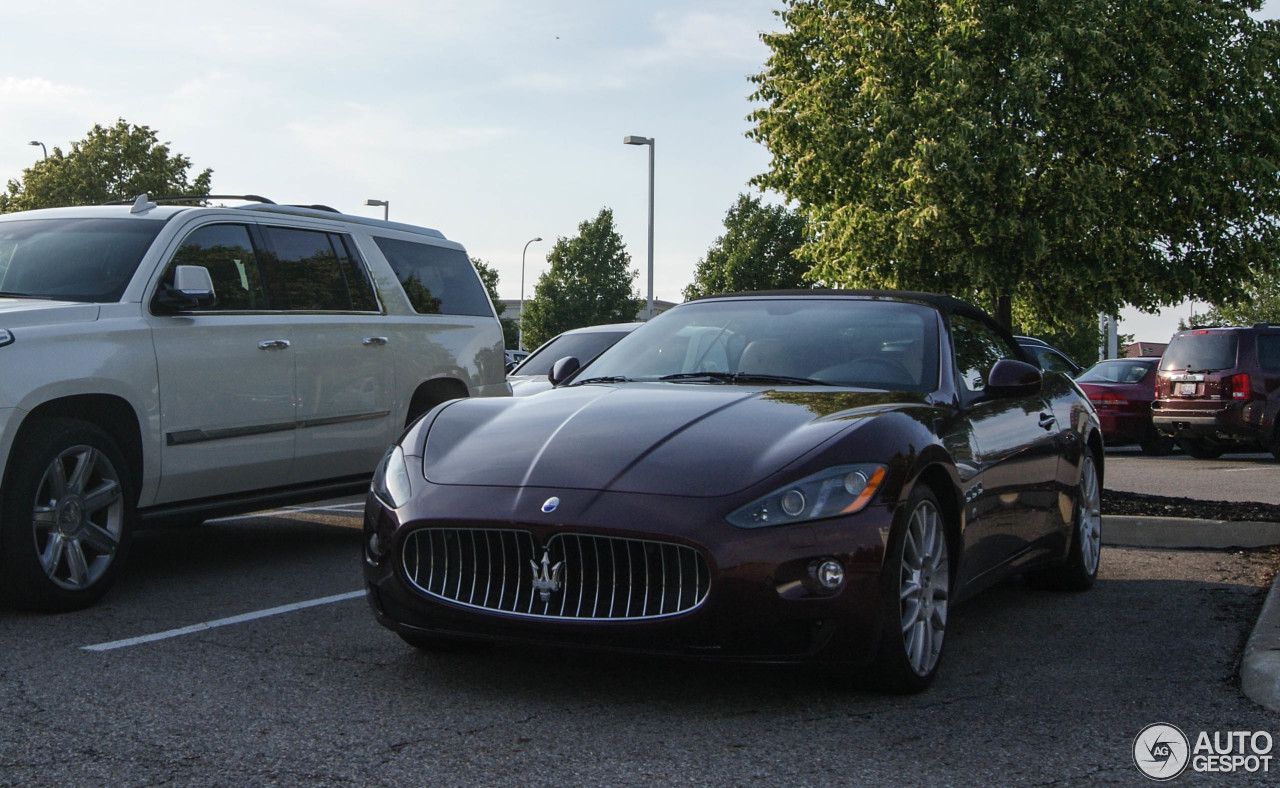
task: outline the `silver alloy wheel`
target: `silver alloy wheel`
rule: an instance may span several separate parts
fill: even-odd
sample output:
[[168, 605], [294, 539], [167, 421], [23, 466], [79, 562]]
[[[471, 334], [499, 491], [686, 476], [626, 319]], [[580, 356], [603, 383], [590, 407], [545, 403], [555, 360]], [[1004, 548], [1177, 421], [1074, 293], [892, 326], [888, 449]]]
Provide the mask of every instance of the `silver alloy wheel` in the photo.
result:
[[92, 446], [76, 445], [63, 450], [49, 464], [37, 488], [32, 510], [33, 537], [38, 559], [45, 574], [58, 587], [68, 590], [83, 590], [97, 582], [110, 566], [118, 551], [124, 525], [125, 505], [118, 472], [106, 455]]
[[1101, 538], [1100, 492], [1096, 468], [1092, 456], [1086, 453], [1082, 460], [1077, 520], [1078, 537], [1080, 544], [1082, 565], [1087, 575], [1092, 576], [1097, 572], [1100, 556]]
[[922, 500], [911, 514], [904, 537], [901, 566], [900, 593], [901, 629], [907, 659], [916, 675], [926, 676], [934, 669], [941, 652], [946, 626], [949, 592], [949, 570], [946, 539], [942, 520], [935, 505], [930, 500]]

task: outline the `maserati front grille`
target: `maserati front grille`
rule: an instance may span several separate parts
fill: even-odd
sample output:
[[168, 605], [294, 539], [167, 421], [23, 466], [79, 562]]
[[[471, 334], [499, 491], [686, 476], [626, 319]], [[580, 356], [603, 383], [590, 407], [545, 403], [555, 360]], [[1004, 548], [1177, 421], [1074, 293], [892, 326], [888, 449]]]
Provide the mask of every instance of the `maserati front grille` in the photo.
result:
[[654, 619], [687, 612], [699, 606], [706, 597], [711, 579], [707, 562], [702, 554], [689, 546], [655, 541], [565, 533], [555, 534], [541, 547], [527, 531], [489, 529], [426, 528], [414, 531], [405, 538], [402, 556], [406, 577], [419, 590], [431, 596], [467, 606], [529, 617], [610, 621]]

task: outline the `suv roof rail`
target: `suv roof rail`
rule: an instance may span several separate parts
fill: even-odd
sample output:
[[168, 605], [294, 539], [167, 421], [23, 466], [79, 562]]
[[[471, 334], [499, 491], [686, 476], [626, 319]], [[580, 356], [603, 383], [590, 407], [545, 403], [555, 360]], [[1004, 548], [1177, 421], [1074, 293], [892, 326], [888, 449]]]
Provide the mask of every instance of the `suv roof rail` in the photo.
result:
[[248, 194], [244, 195], [205, 194], [179, 195], [174, 195], [158, 197], [149, 197], [144, 193], [138, 198], [127, 200], [110, 201], [102, 204], [107, 205], [131, 205], [136, 203], [138, 199], [149, 200], [155, 204], [203, 201], [217, 199], [227, 199], [242, 200], [266, 204], [275, 204], [273, 200], [257, 195]]
[[1260, 329], [1276, 327], [1280, 327], [1280, 323], [1270, 322], [1255, 322], [1251, 327], [1255, 329]]

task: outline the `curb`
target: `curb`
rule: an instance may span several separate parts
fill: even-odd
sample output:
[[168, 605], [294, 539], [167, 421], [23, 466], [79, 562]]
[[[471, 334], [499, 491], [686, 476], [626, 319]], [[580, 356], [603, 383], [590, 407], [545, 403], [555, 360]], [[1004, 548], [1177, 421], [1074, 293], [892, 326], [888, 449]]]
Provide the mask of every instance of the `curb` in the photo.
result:
[[[1103, 516], [1103, 546], [1193, 549], [1254, 548], [1280, 544], [1280, 523], [1216, 521], [1158, 517]], [[1280, 575], [1277, 575], [1245, 647], [1240, 666], [1241, 689], [1250, 700], [1272, 711], [1280, 712]]]

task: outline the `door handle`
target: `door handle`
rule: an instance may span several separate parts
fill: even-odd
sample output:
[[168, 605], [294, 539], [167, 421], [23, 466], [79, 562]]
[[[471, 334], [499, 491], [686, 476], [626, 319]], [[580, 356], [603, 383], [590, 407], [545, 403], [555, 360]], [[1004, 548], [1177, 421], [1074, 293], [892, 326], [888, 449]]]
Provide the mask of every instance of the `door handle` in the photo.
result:
[[1050, 430], [1056, 422], [1056, 417], [1050, 413], [1041, 413], [1039, 417], [1039, 426], [1046, 430]]
[[280, 350], [287, 349], [290, 345], [289, 340], [277, 339], [275, 340], [267, 340], [259, 342], [258, 345], [259, 349], [266, 350]]
[[363, 345], [368, 346], [384, 346], [388, 344], [388, 338], [381, 336], [371, 336], [363, 339]]

